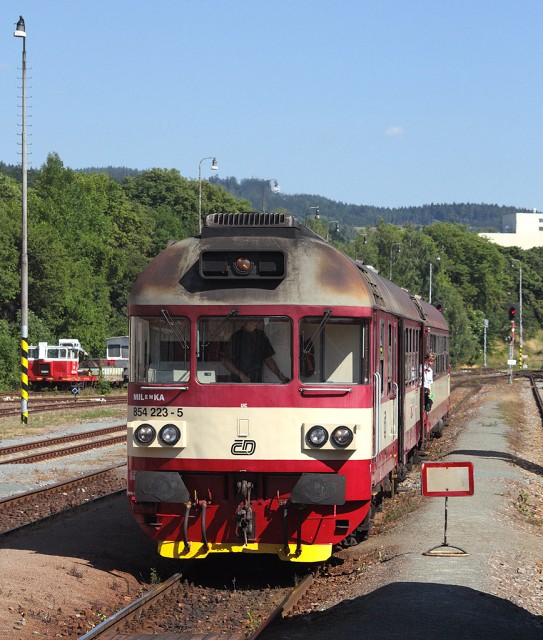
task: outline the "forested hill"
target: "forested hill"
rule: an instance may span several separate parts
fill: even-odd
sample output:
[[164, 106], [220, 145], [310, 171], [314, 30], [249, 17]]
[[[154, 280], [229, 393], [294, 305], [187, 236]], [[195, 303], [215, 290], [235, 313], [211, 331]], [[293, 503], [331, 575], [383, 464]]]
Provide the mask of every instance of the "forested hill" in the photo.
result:
[[[335, 220], [347, 226], [356, 227], [374, 226], [381, 220], [388, 223], [399, 225], [410, 223], [416, 225], [427, 225], [438, 222], [462, 223], [475, 230], [484, 231], [501, 231], [501, 220], [503, 215], [521, 211], [529, 211], [528, 209], [511, 206], [501, 206], [493, 204], [456, 203], [448, 204], [428, 204], [421, 206], [408, 206], [397, 208], [378, 207], [367, 204], [352, 204], [335, 201], [319, 195], [303, 194], [292, 195], [273, 192], [269, 181], [254, 178], [238, 180], [235, 176], [221, 179], [213, 175], [208, 181], [224, 189], [235, 197], [251, 202], [255, 210], [259, 211], [265, 208], [266, 211], [285, 210], [302, 220], [307, 216], [314, 217], [315, 207], [319, 207], [320, 215], [329, 220]], [[91, 167], [80, 170], [86, 173], [104, 173], [112, 180], [121, 183], [128, 177], [134, 177], [144, 171], [125, 167], [106, 166], [108, 167]], [[20, 181], [20, 167], [0, 163], [0, 171]], [[27, 183], [32, 187], [39, 174], [39, 170], [30, 170]]]
[[520, 211], [528, 211], [528, 209], [490, 204], [455, 203], [451, 204], [429, 204], [421, 206], [394, 208], [377, 207], [366, 204], [351, 204], [331, 200], [320, 195], [300, 194], [291, 195], [273, 192], [269, 181], [254, 179], [243, 179], [239, 181], [234, 177], [223, 179], [214, 176], [209, 179], [213, 184], [220, 186], [236, 197], [250, 201], [257, 210], [261, 210], [263, 201], [267, 211], [283, 209], [303, 220], [306, 216], [314, 217], [315, 207], [319, 207], [320, 215], [328, 219], [336, 220], [345, 225], [356, 227], [375, 226], [379, 220], [398, 225], [409, 223], [416, 225], [427, 225], [438, 222], [462, 223], [474, 229], [483, 231], [501, 231], [501, 220], [503, 215]]

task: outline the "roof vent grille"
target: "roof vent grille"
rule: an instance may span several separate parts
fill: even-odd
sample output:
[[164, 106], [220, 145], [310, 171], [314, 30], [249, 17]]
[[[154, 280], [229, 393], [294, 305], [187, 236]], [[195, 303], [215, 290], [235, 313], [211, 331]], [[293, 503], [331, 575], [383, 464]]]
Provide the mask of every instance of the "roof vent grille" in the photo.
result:
[[248, 213], [216, 213], [207, 215], [205, 221], [205, 227], [292, 227], [296, 226], [292, 215], [281, 213], [267, 213], [252, 212]]

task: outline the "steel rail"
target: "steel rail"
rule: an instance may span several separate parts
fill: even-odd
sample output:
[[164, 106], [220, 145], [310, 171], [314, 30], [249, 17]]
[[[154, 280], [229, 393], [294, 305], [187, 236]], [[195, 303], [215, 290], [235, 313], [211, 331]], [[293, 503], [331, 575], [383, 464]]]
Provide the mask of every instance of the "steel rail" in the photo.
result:
[[[41, 405], [32, 408], [36, 413], [54, 411], [58, 411], [64, 409], [74, 409], [103, 407], [107, 404], [109, 406], [122, 404], [126, 404], [126, 399], [119, 399], [117, 400], [104, 401], [94, 400], [65, 400], [61, 403], [53, 403]], [[0, 407], [0, 417], [6, 417], [18, 414], [18, 409], [14, 406], [8, 407]]]
[[[120, 629], [124, 624], [133, 619], [140, 616], [145, 609], [151, 607], [170, 592], [182, 579], [183, 575], [179, 573], [174, 575], [153, 590], [145, 594], [82, 636], [77, 640], [95, 640], [103, 636], [114, 637], [110, 634]], [[266, 628], [280, 616], [285, 617], [304, 596], [315, 579], [315, 572], [306, 576], [283, 600], [248, 638], [248, 640], [256, 640]], [[174, 633], [153, 634], [153, 638], [170, 638], [174, 635], [177, 640], [195, 638], [194, 633]], [[204, 637], [208, 640], [231, 638], [244, 638], [243, 634], [225, 635], [218, 631], [216, 634], [207, 632]], [[142, 634], [132, 633], [122, 633], [123, 638], [140, 638]]]
[[267, 619], [262, 622], [261, 624], [249, 638], [248, 640], [256, 640], [266, 628], [276, 620], [280, 616], [284, 619], [288, 614], [306, 594], [308, 590], [315, 580], [315, 576], [316, 570], [306, 576], [284, 599], [274, 610]]
[[[5, 510], [21, 505], [35, 501], [48, 494], [63, 493], [68, 489], [84, 485], [102, 475], [105, 475], [119, 468], [126, 466], [126, 463], [120, 463], [109, 467], [105, 468], [40, 488], [0, 499], [0, 514]], [[29, 526], [48, 520], [57, 516], [68, 510], [80, 509], [96, 502], [120, 493], [126, 493], [126, 487], [97, 497], [93, 499], [86, 497], [86, 501], [82, 504], [58, 511], [20, 525], [14, 528], [5, 530], [0, 532], [0, 537], [6, 536]]]
[[0, 460], [0, 465], [9, 464], [24, 464], [41, 461], [64, 456], [71, 455], [96, 448], [100, 448], [122, 443], [126, 441], [127, 436], [124, 434], [119, 436], [97, 440], [59, 449], [55, 449], [51, 451], [47, 451], [17, 458], [13, 458], [6, 460]]
[[[142, 596], [109, 618], [105, 620], [94, 628], [79, 638], [79, 640], [92, 640], [101, 636], [110, 630], [114, 630], [133, 618], [140, 615], [142, 611], [158, 601], [180, 582], [183, 576], [180, 572], [172, 576], [162, 584]], [[177, 637], [182, 637], [179, 633]], [[160, 638], [160, 636], [155, 637]]]
[[540, 374], [532, 374], [528, 376], [530, 380], [534, 397], [539, 411], [542, 418], [543, 418], [543, 405], [542, 390], [537, 383], [543, 384], [543, 376]]
[[120, 431], [126, 431], [127, 424], [84, 432], [37, 441], [27, 442], [0, 448], [0, 457], [12, 454], [35, 449], [50, 447], [70, 442], [98, 437]]

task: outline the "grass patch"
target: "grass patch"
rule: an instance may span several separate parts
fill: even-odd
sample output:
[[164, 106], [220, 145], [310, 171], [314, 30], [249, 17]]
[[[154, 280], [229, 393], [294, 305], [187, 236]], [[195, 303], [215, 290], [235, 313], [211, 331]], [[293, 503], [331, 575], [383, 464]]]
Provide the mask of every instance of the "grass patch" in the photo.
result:
[[61, 409], [57, 411], [43, 412], [33, 412], [31, 403], [29, 403], [29, 415], [28, 424], [23, 425], [20, 420], [20, 416], [13, 416], [0, 419], [0, 440], [21, 437], [39, 437], [45, 433], [50, 433], [59, 427], [87, 422], [111, 419], [126, 420], [126, 405], [100, 405], [95, 408], [71, 409]]

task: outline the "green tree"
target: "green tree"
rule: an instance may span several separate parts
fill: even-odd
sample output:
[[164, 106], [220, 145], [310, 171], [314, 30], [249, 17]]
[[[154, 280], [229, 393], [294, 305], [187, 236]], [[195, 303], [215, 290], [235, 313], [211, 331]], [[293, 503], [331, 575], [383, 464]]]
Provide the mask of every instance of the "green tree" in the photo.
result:
[[21, 216], [21, 193], [20, 188], [13, 179], [0, 174], [0, 225], [3, 230], [3, 241], [0, 245], [0, 318], [14, 322], [16, 310], [19, 304], [21, 274], [20, 270]]
[[15, 324], [5, 319], [0, 319], [0, 390], [4, 392], [13, 390], [20, 386], [20, 336], [16, 332]]

